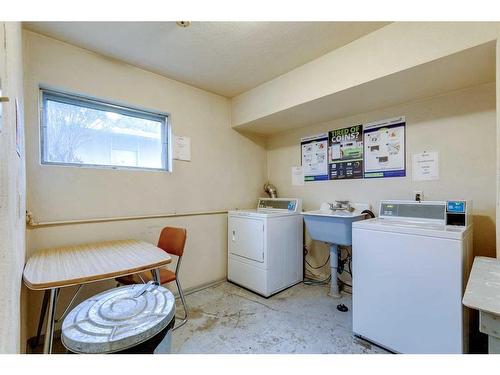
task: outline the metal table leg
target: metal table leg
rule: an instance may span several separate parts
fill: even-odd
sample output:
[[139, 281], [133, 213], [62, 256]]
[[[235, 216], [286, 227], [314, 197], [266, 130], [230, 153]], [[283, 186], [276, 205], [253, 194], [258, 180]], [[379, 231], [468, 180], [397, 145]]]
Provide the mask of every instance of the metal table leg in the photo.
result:
[[37, 333], [35, 340], [31, 343], [31, 347], [34, 348], [38, 346], [41, 334], [41, 333], [45, 319], [50, 292], [51, 291], [48, 290], [44, 291], [44, 295], [42, 304], [40, 312], [39, 320], [38, 324]]
[[155, 281], [159, 284], [157, 285], [161, 285], [160, 273], [158, 268], [154, 269], [152, 271], [154, 281]]
[[52, 349], [54, 330], [55, 317], [56, 309], [57, 299], [59, 292], [59, 288], [51, 289], [50, 290], [49, 302], [48, 309], [48, 313], [47, 317], [45, 338], [44, 345], [44, 354], [52, 354]]

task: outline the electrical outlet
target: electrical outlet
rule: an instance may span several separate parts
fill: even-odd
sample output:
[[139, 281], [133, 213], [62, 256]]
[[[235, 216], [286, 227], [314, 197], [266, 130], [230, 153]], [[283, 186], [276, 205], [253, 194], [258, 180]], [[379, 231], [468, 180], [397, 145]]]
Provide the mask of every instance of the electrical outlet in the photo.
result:
[[412, 192], [414, 193], [414, 200], [417, 201], [422, 201], [424, 200], [424, 196], [423, 191], [416, 191]]

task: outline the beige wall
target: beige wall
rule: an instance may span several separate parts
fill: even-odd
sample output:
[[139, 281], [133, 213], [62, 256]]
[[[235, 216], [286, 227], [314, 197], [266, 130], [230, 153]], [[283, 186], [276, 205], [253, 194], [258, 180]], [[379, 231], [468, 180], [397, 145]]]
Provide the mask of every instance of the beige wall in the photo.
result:
[[[374, 212], [378, 213], [377, 205], [381, 199], [412, 199], [414, 190], [422, 190], [426, 200], [440, 200], [450, 198], [473, 199], [474, 217], [474, 251], [476, 255], [495, 256], [496, 154], [496, 113], [495, 84], [491, 83], [433, 98], [311, 126], [273, 136], [268, 141], [268, 172], [270, 182], [276, 185], [281, 196], [302, 197], [305, 210], [317, 209], [322, 202], [340, 199], [371, 203]], [[300, 165], [300, 149], [299, 145], [301, 137], [347, 126], [399, 116], [406, 115], [407, 125], [407, 177], [398, 178], [349, 180], [306, 183], [305, 186], [291, 186], [290, 167]], [[411, 176], [411, 154], [424, 151], [439, 151], [440, 161], [440, 179], [436, 181], [414, 182]], [[325, 259], [326, 253], [315, 254], [317, 259]]]
[[[497, 128], [496, 137], [497, 141], [496, 146], [497, 146], [496, 179], [497, 177], [496, 184], [497, 193], [496, 208], [496, 215], [497, 223], [500, 223], [500, 40], [497, 40], [496, 43], [496, 116]], [[497, 224], [496, 231], [496, 237], [500, 242], [500, 226]], [[496, 255], [499, 260], [500, 258], [500, 250], [498, 250]]]
[[[230, 128], [230, 104], [227, 99], [58, 41], [24, 31], [27, 169], [28, 187], [28, 208], [38, 221], [44, 221], [181, 212], [219, 210], [231, 208], [254, 207], [266, 178], [266, 158], [265, 141], [245, 136]], [[170, 113], [173, 133], [191, 137], [192, 162], [173, 161], [173, 173], [159, 172], [115, 170], [49, 166], [40, 166], [38, 106], [38, 88], [40, 84], [97, 97]], [[132, 237], [155, 242], [161, 227], [166, 225], [185, 226], [188, 230], [188, 238], [181, 276], [184, 288], [188, 289], [225, 278], [226, 274], [226, 215], [177, 218], [80, 225], [31, 230], [27, 231], [28, 253], [44, 247], [100, 240]], [[29, 312], [30, 336], [34, 331], [41, 293], [30, 293]], [[102, 283], [86, 293], [111, 286]], [[64, 293], [63, 300], [67, 299], [68, 293]]]
[[[265, 117], [273, 115], [278, 118], [291, 108], [297, 108], [298, 116], [304, 114], [299, 111], [301, 106], [338, 93], [345, 93], [351, 88], [400, 72], [408, 71], [423, 64], [490, 42], [497, 43], [496, 74], [497, 91], [500, 90], [500, 45], [498, 41], [500, 33], [500, 22], [394, 22], [327, 54], [232, 98], [232, 126], [236, 127], [246, 124], [248, 130], [260, 120], [264, 125], [269, 122]], [[500, 149], [497, 148], [498, 157], [497, 168], [497, 201], [496, 205], [500, 208]], [[500, 95], [497, 95], [496, 107], [500, 109]], [[497, 113], [497, 127], [500, 127], [500, 113]], [[496, 238], [500, 239], [500, 226], [496, 231]], [[496, 215], [500, 220], [500, 209]], [[500, 258], [500, 251], [496, 256]]]
[[[21, 322], [21, 315], [25, 314], [21, 306], [21, 294], [22, 274], [25, 258], [25, 220], [24, 216], [25, 204], [25, 173], [23, 144], [21, 147], [21, 158], [16, 151], [16, 114], [15, 97], [23, 107], [22, 56], [21, 27], [19, 23], [11, 22], [1, 22], [0, 27], [0, 75], [2, 86], [2, 95], [11, 98], [8, 103], [3, 104], [3, 111], [2, 128], [0, 132], [0, 302], [0, 353], [17, 353], [24, 349], [20, 333], [24, 331]], [[21, 134], [23, 131], [21, 118], [19, 123]]]

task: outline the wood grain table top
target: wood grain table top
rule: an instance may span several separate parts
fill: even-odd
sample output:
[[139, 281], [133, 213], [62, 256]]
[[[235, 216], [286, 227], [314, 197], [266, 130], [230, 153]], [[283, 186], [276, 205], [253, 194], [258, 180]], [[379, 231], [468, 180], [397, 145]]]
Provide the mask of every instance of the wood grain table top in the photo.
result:
[[26, 285], [33, 290], [41, 290], [71, 286], [109, 279], [143, 271], [150, 270], [163, 266], [171, 262], [171, 256], [161, 249], [147, 242], [135, 240], [118, 240], [72, 246], [61, 247], [39, 250], [28, 259], [24, 269], [23, 278]]

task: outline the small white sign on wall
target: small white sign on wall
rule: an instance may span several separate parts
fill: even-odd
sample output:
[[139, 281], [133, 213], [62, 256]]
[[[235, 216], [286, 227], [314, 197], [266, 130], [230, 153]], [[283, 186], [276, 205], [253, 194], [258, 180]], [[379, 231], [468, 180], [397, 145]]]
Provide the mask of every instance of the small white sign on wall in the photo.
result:
[[412, 165], [413, 175], [413, 181], [420, 181], [439, 180], [439, 156], [438, 152], [430, 152], [424, 151], [424, 152], [413, 154], [413, 161]]
[[295, 167], [291, 167], [291, 172], [292, 186], [300, 186], [304, 185], [304, 168], [301, 166], [293, 166]]
[[181, 136], [175, 136], [174, 134], [173, 139], [173, 160], [191, 161], [191, 143], [189, 137]]

